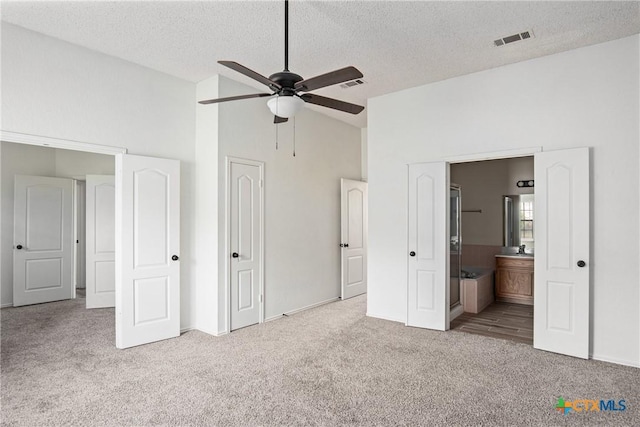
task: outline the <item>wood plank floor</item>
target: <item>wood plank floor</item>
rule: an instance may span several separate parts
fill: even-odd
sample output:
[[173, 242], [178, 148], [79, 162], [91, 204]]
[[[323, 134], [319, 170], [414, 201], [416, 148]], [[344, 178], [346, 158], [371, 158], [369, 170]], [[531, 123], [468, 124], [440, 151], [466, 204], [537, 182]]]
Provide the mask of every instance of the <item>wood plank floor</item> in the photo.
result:
[[469, 333], [487, 336], [520, 342], [533, 345], [533, 306], [501, 302], [495, 302], [478, 314], [464, 313], [451, 322], [451, 329]]

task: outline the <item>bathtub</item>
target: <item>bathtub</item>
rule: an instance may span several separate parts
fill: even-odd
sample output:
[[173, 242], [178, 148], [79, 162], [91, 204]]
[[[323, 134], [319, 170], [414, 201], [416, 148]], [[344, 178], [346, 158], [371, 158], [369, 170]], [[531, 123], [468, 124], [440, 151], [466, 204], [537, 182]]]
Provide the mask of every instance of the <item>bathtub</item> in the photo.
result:
[[[462, 303], [464, 311], [475, 314], [480, 312], [494, 301], [494, 270], [491, 268], [467, 266], [462, 266], [463, 271], [461, 283], [462, 293]], [[472, 273], [475, 278], [465, 278], [464, 272]]]

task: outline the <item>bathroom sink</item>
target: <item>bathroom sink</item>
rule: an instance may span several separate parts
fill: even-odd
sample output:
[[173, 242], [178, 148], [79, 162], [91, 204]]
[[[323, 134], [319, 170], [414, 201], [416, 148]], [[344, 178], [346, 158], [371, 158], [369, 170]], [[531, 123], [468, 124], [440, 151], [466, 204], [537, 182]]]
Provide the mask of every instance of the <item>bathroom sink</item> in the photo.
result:
[[501, 257], [520, 258], [534, 258], [534, 254], [525, 254], [512, 253], [508, 254], [499, 254], [495, 256]]

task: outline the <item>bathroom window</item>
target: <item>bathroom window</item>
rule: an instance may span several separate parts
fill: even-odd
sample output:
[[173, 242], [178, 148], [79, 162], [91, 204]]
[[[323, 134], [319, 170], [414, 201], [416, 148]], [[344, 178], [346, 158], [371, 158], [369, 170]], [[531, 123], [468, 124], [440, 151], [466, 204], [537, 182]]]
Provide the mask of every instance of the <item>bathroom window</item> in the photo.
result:
[[533, 232], [533, 214], [534, 208], [533, 195], [521, 195], [520, 212], [520, 239], [522, 242], [529, 241], [529, 242], [533, 241], [534, 236]]

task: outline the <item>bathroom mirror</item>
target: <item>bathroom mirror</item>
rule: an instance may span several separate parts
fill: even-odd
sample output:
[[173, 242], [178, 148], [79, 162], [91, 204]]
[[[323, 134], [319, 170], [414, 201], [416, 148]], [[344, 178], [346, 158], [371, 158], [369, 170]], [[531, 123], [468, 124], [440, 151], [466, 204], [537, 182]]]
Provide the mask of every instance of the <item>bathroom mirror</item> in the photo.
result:
[[527, 250], [534, 248], [534, 194], [524, 194], [522, 195], [507, 195], [503, 197], [503, 219], [504, 241], [504, 246], [511, 247], [525, 245]]

